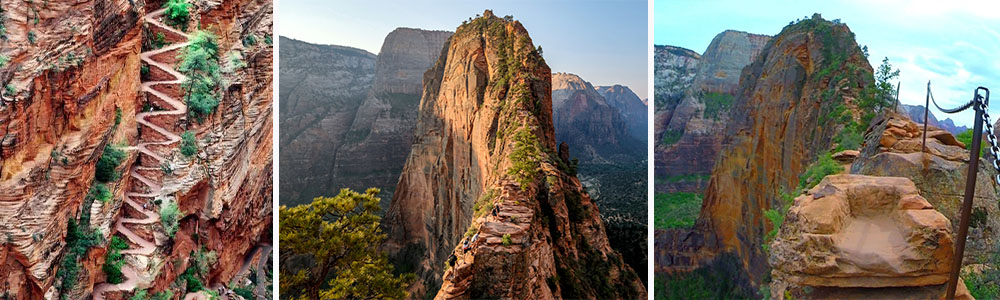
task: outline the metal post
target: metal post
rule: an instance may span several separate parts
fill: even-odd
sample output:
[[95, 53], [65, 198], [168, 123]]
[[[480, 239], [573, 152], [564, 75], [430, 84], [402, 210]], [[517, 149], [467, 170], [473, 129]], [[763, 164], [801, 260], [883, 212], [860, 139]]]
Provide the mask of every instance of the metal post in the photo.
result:
[[928, 80], [927, 88], [927, 92], [925, 100], [925, 105], [924, 128], [922, 140], [922, 153], [926, 153], [926, 140], [927, 126], [929, 110], [930, 92], [930, 86], [931, 82], [929, 81]]
[[901, 84], [901, 82], [898, 82], [897, 85], [897, 89], [895, 95], [895, 109], [894, 109], [898, 114], [899, 102], [899, 92]]
[[952, 263], [952, 267], [947, 287], [947, 295], [945, 299], [954, 299], [963, 258], [964, 251], [969, 224], [970, 214], [972, 207], [976, 181], [982, 137], [983, 123], [983, 112], [980, 104], [982, 100], [977, 91], [974, 99], [975, 119], [972, 144], [970, 151], [970, 158], [965, 191], [961, 212], [958, 235], [956, 238], [955, 256]]

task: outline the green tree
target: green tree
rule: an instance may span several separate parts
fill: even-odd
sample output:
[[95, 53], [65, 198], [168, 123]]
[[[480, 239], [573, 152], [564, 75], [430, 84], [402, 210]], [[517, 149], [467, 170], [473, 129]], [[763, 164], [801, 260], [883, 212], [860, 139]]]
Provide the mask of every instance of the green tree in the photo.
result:
[[189, 16], [189, 12], [191, 4], [186, 2], [188, 0], [168, 0], [163, 6], [166, 10], [164, 15], [171, 21], [175, 24], [181, 24], [183, 27], [187, 23]]
[[106, 255], [106, 261], [102, 268], [107, 277], [107, 282], [114, 284], [122, 283], [124, 280], [124, 276], [121, 269], [125, 262], [121, 251], [128, 248], [128, 244], [123, 240], [117, 236], [113, 236], [110, 244], [109, 245], [109, 250]]
[[106, 145], [104, 150], [96, 165], [95, 176], [96, 181], [105, 182], [105, 183], [117, 180], [120, 174], [118, 173], [117, 168], [126, 156], [125, 152], [117, 148], [110, 145]]
[[209, 31], [199, 30], [189, 40], [189, 44], [178, 57], [181, 61], [177, 69], [188, 77], [182, 86], [186, 93], [185, 98], [187, 102], [189, 113], [199, 121], [206, 115], [213, 113], [219, 102], [218, 84], [221, 80], [218, 52], [217, 37]]
[[195, 136], [192, 131], [185, 131], [181, 136], [181, 144], [180, 151], [184, 156], [189, 157], [193, 156], [197, 153], [198, 149]]
[[876, 91], [875, 95], [878, 102], [877, 110], [880, 110], [891, 105], [894, 98], [895, 90], [895, 86], [890, 81], [899, 77], [900, 71], [897, 69], [893, 69], [886, 56], [875, 73], [876, 86], [875, 87]]
[[393, 266], [388, 263], [387, 256], [376, 248], [386, 239], [380, 227], [378, 188], [371, 188], [362, 194], [344, 188], [336, 197], [317, 197], [309, 204], [289, 208], [281, 205], [279, 212], [280, 248], [282, 264], [280, 279], [281, 290], [290, 291], [291, 299], [401, 299], [408, 296], [405, 289], [416, 276], [412, 274], [392, 275]]
[[179, 209], [177, 203], [173, 201], [167, 201], [160, 209], [160, 214], [161, 222], [163, 226], [165, 231], [170, 237], [174, 237], [175, 234], [178, 228], [178, 221]]

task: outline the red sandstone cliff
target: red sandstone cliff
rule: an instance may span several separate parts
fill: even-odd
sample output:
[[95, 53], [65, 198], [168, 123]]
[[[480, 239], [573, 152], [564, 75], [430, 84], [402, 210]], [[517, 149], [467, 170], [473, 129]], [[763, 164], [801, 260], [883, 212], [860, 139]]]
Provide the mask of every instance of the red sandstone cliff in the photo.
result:
[[[18, 299], [85, 298], [106, 279], [102, 270], [107, 244], [113, 235], [130, 240], [123, 269], [136, 269], [141, 280], [138, 289], [149, 289], [150, 294], [167, 289], [189, 260], [192, 249], [203, 247], [217, 255], [205, 286], [227, 284], [244, 264], [244, 259], [257, 244], [270, 240], [271, 208], [271, 48], [264, 38], [271, 35], [271, 1], [229, 1], [192, 7], [190, 28], [206, 27], [218, 36], [222, 66], [238, 55], [247, 67], [227, 69], [223, 75], [225, 86], [218, 109], [203, 124], [185, 120], [186, 112], [168, 113], [174, 105], [147, 90], [143, 82], [171, 80], [169, 73], [153, 66], [148, 78], [141, 78], [140, 53], [150, 53], [153, 33], [164, 33], [168, 44], [183, 42], [182, 37], [146, 21], [163, 3], [119, 0], [21, 2], [3, 0], [6, 34], [3, 55], [12, 59], [0, 69], [4, 86], [11, 86], [0, 108], [0, 235], [0, 274], [8, 296]], [[109, 202], [86, 200], [85, 195], [92, 184], [96, 163], [106, 145], [117, 144], [127, 155], [119, 168], [120, 178], [108, 184], [113, 194]], [[80, 225], [97, 233], [99, 242], [71, 264], [78, 267], [76, 278], [56, 276], [66, 271], [61, 266], [69, 257], [67, 223], [87, 215], [90, 221]], [[154, 215], [160, 201], [176, 201], [181, 206], [181, 229], [173, 239], [164, 234], [159, 222], [120, 225], [124, 221]], [[177, 144], [151, 126], [179, 134], [186, 129], [196, 132], [200, 154], [191, 160], [177, 154]], [[176, 49], [166, 46], [163, 52], [150, 58], [167, 66], [176, 64]], [[167, 97], [183, 99], [177, 83], [152, 87]], [[147, 255], [122, 228], [153, 244], [154, 250]], [[165, 109], [166, 113], [139, 115], [144, 103]], [[106, 297], [125, 298], [137, 289], [104, 293]], [[247, 46], [244, 37], [254, 35], [259, 43]], [[160, 170], [164, 160], [170, 162], [172, 173]], [[162, 190], [155, 199], [140, 195]], [[116, 126], [116, 113], [122, 115]]]
[[[446, 44], [436, 65], [424, 75], [424, 85], [413, 148], [405, 165], [386, 219], [388, 239], [384, 247], [397, 256], [397, 261], [413, 263], [421, 279], [411, 290], [416, 298], [425, 293], [436, 293], [440, 299], [461, 298], [645, 298], [645, 289], [636, 275], [609, 246], [597, 208], [583, 190], [578, 180], [566, 172], [568, 159], [557, 154], [552, 118], [551, 74], [522, 25], [510, 17], [500, 18], [488, 11], [483, 15], [461, 26]], [[460, 243], [477, 236], [465, 251]]]

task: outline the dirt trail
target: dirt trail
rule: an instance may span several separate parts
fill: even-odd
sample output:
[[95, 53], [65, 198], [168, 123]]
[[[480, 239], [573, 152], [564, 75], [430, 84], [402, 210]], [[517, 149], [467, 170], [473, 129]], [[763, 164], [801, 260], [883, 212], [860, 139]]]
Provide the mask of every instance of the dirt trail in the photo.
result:
[[[159, 54], [176, 50], [187, 46], [188, 42], [169, 45], [156, 50], [140, 53], [140, 59], [151, 67], [157, 68], [173, 76], [174, 80], [148, 81], [141, 84], [141, 90], [160, 98], [173, 108], [169, 110], [148, 112], [142, 112], [137, 115], [137, 123], [154, 130], [168, 139], [160, 141], [140, 141], [134, 149], [161, 163], [167, 161], [162, 157], [147, 147], [151, 145], [170, 145], [181, 141], [179, 136], [151, 122], [147, 118], [162, 115], [186, 115], [186, 107], [183, 102], [154, 89], [154, 85], [165, 85], [180, 84], [187, 78], [169, 65], [153, 60], [153, 57]], [[116, 222], [115, 230], [125, 236], [133, 244], [127, 249], [123, 250], [121, 254], [149, 256], [157, 249], [152, 241], [147, 240], [130, 230], [125, 224], [147, 225], [156, 223], [159, 219], [159, 215], [148, 201], [162, 195], [162, 186], [141, 175], [136, 169], [153, 170], [160, 170], [154, 167], [134, 167], [130, 173], [132, 177], [149, 188], [149, 193], [131, 192], [126, 193], [124, 202], [134, 210], [141, 213], [146, 217], [139, 219], [122, 217]], [[102, 300], [106, 292], [123, 291], [132, 291], [137, 287], [141, 279], [136, 269], [127, 263], [122, 268], [125, 281], [119, 284], [102, 283], [93, 289], [93, 299]], [[170, 27], [160, 22], [156, 19], [165, 13], [165, 9], [160, 9], [144, 16], [144, 21], [151, 26], [177, 34], [188, 39], [187, 34]], [[145, 206], [140, 204], [132, 198], [145, 198]]]

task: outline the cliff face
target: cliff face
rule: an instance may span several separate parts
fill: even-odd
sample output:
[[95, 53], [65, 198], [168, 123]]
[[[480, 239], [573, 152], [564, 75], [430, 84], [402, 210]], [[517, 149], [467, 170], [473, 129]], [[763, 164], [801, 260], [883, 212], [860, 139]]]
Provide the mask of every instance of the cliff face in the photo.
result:
[[451, 32], [398, 28], [387, 36], [377, 57], [362, 50], [337, 46], [314, 45], [283, 38], [281, 55], [288, 55], [281, 67], [283, 87], [281, 94], [282, 150], [280, 155], [288, 168], [284, 179], [281, 198], [284, 205], [295, 205], [305, 203], [317, 196], [335, 194], [342, 188], [364, 189], [372, 186], [381, 188], [383, 197], [391, 198], [401, 169], [412, 141], [417, 109], [419, 104], [423, 74], [436, 60], [442, 46]]
[[[839, 107], [844, 106], [849, 112], [854, 110], [852, 102], [871, 79], [871, 68], [846, 25], [822, 20], [818, 15], [785, 28], [779, 35], [769, 41], [751, 65], [743, 69], [733, 104], [731, 118], [726, 127], [720, 153], [705, 193], [704, 203], [693, 233], [683, 240], [668, 240], [663, 243], [674, 248], [660, 249], [656, 254], [660, 271], [680, 270], [696, 265], [710, 265], [713, 258], [735, 257], [737, 264], [729, 278], [740, 278], [745, 292], [752, 295], [756, 285], [763, 281], [768, 267], [761, 246], [764, 234], [769, 230], [762, 212], [780, 204], [780, 191], [792, 191], [798, 184], [798, 177], [819, 153], [831, 149], [833, 137], [843, 126], [828, 116]], [[661, 265], [660, 261], [676, 263]]]
[[[188, 264], [191, 249], [202, 247], [217, 254], [207, 286], [232, 279], [249, 249], [259, 242], [271, 222], [271, 48], [262, 42], [250, 47], [241, 42], [247, 35], [270, 36], [270, 1], [236, 1], [193, 8], [191, 24], [211, 25], [219, 40], [219, 53], [238, 56], [248, 67], [226, 69], [222, 75], [227, 84], [216, 112], [200, 124], [187, 120], [183, 103], [166, 99], [182, 99], [178, 82], [156, 86], [148, 85], [149, 80], [175, 80], [169, 72], [147, 63], [147, 58], [170, 67], [176, 63], [177, 47], [162, 47], [162, 54], [150, 49], [152, 33], [164, 33], [166, 44], [180, 44], [184, 39], [152, 21], [162, 3], [151, 2], [139, 7], [128, 1], [95, 1], [28, 3], [3, 0], [7, 44], [19, 45], [2, 54], [12, 60], [3, 66], [3, 85], [8, 86], [0, 112], [2, 154], [0, 164], [0, 233], [6, 237], [0, 249], [0, 274], [8, 296], [16, 299], [125, 297], [136, 287], [162, 291], [178, 274], [163, 265]], [[114, 178], [106, 184], [111, 193], [105, 202], [86, 196], [95, 182], [95, 165], [107, 145], [121, 150], [124, 156]], [[122, 251], [126, 261], [122, 268], [128, 281], [114, 289], [99, 289], [107, 279], [102, 269], [109, 241], [115, 236], [129, 241], [129, 249]], [[180, 227], [201, 229], [178, 232], [176, 240], [164, 234], [155, 211], [162, 201], [177, 201], [182, 208]], [[194, 159], [181, 159], [174, 136], [187, 129], [195, 133], [200, 155]], [[81, 233], [67, 229], [82, 231], [95, 245], [75, 243]], [[195, 235], [212, 238], [210, 243], [190, 242]], [[158, 112], [140, 111], [143, 105], [156, 108]], [[140, 217], [154, 222], [134, 224]], [[171, 174], [161, 170], [170, 165]]]
[[552, 110], [557, 140], [566, 142], [573, 150], [571, 154], [586, 163], [609, 163], [626, 161], [634, 159], [643, 153], [640, 143], [631, 137], [628, 125], [619, 109], [612, 105], [588, 82], [576, 75], [567, 73], [555, 73], [552, 77]]
[[629, 132], [632, 137], [645, 143], [648, 139], [647, 132], [648, 106], [628, 87], [616, 84], [612, 86], [600, 86], [596, 87], [599, 94], [604, 97], [608, 104], [619, 110], [628, 126]]
[[[522, 25], [508, 17], [500, 19], [487, 10], [484, 15], [460, 27], [446, 44], [433, 68], [426, 73], [413, 146], [405, 165], [386, 219], [388, 238], [384, 247], [396, 256], [396, 265], [410, 264], [422, 279], [410, 289], [417, 297], [425, 293], [436, 293], [438, 298], [510, 298], [527, 299], [560, 297], [575, 298], [645, 298], [645, 290], [635, 274], [609, 246], [598, 211], [575, 177], [567, 174], [568, 155], [558, 155], [552, 119], [551, 74]], [[460, 244], [464, 239], [470, 243], [466, 252]], [[589, 274], [600, 274], [595, 280]]]
[[279, 156], [285, 171], [280, 179], [282, 204], [291, 205], [309, 202], [312, 197], [330, 193], [329, 189], [340, 189], [326, 186], [334, 182], [331, 171], [337, 160], [336, 150], [345, 143], [357, 109], [364, 100], [371, 88], [375, 69], [375, 55], [362, 50], [337, 46], [315, 45], [281, 37], [281, 41], [280, 90], [279, 125], [281, 129], [279, 140], [282, 150]]
[[[97, 159], [106, 145], [114, 143], [132, 143], [136, 137], [135, 115], [138, 110], [140, 31], [137, 23], [142, 13], [139, 8], [115, 1], [89, 1], [55, 2], [46, 4], [3, 0], [0, 4], [3, 8], [4, 46], [2, 56], [10, 60], [0, 66], [0, 78], [5, 89], [0, 104], [0, 237], [0, 283], [13, 299], [38, 299], [57, 295], [53, 291], [59, 260], [66, 249], [63, 241], [67, 233], [67, 222], [80, 214], [84, 196], [90, 187]], [[121, 205], [116, 202], [93, 214], [92, 223], [101, 227], [103, 237], [109, 237], [108, 226]], [[111, 188], [115, 198], [120, 198], [129, 182], [126, 178]], [[90, 274], [80, 277], [81, 282], [92, 282], [96, 278]], [[122, 117], [116, 127], [115, 111], [120, 109]], [[130, 153], [123, 161], [132, 162], [136, 156]]]
[[[674, 107], [661, 110], [657, 114], [669, 114], [657, 118], [664, 123], [656, 123], [661, 128], [658, 134], [659, 139], [655, 152], [656, 176], [661, 179], [656, 182], [658, 192], [702, 192], [708, 181], [704, 179], [710, 174], [721, 145], [723, 131], [730, 119], [730, 111], [739, 83], [741, 70], [755, 60], [770, 37], [729, 30], [716, 35], [699, 60], [696, 71], [689, 88], [685, 90]], [[668, 54], [677, 52], [662, 51], [661, 54]], [[662, 82], [670, 80], [665, 78]]]

